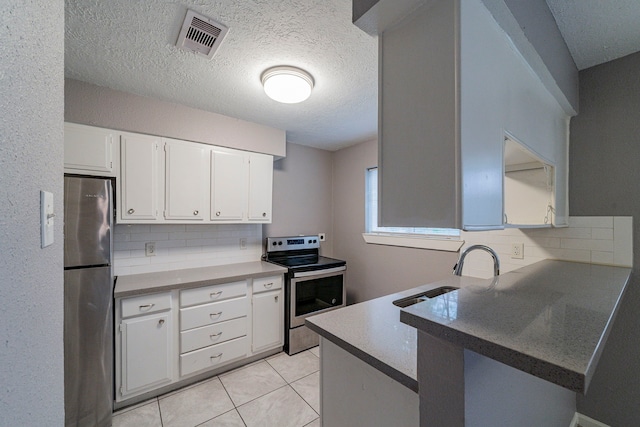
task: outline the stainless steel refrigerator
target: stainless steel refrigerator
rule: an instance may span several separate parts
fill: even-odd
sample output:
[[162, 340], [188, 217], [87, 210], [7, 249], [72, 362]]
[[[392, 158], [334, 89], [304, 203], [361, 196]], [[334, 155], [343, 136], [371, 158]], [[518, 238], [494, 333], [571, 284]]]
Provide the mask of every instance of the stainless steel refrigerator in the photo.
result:
[[65, 423], [66, 427], [95, 426], [111, 426], [113, 402], [113, 281], [112, 265], [113, 197], [111, 180], [100, 178], [65, 176], [64, 181], [64, 335]]

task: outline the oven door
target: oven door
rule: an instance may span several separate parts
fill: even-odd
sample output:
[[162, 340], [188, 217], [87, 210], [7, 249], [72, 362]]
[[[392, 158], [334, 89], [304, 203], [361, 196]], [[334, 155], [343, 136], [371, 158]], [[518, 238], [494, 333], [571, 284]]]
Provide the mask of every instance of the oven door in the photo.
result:
[[290, 322], [289, 327], [292, 328], [304, 325], [304, 318], [335, 309], [346, 305], [346, 290], [344, 278], [346, 267], [340, 267], [323, 270], [295, 273], [290, 281]]

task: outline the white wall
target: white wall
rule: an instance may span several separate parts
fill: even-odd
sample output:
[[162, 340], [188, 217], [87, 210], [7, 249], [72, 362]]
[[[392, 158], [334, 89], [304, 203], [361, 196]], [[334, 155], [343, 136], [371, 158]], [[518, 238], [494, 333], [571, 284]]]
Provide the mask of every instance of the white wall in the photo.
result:
[[[0, 416], [0, 426], [44, 426], [64, 424], [63, 333], [63, 210], [62, 206], [63, 184], [63, 60], [64, 1], [60, 0], [39, 1], [5, 0], [0, 3], [0, 262]], [[44, 249], [40, 248], [40, 189], [54, 193], [55, 223], [54, 244]]]
[[495, 218], [502, 218], [502, 185], [491, 185], [502, 178], [503, 141], [506, 131], [537, 155], [553, 164], [556, 172], [556, 196], [561, 203], [555, 203], [556, 219], [559, 224], [565, 224], [568, 216], [567, 188], [568, 136], [569, 117], [557, 101], [548, 91], [480, 0], [461, 1], [461, 132], [463, 181], [464, 185], [463, 206], [484, 207], [471, 212], [463, 211], [465, 225], [495, 224]]

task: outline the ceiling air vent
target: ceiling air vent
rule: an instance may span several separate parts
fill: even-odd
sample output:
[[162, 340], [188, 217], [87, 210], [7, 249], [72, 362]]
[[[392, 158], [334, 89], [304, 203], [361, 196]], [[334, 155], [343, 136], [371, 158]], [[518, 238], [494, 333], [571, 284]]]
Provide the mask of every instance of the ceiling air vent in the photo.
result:
[[181, 30], [176, 43], [177, 47], [185, 50], [198, 53], [211, 59], [220, 45], [229, 28], [212, 19], [188, 10]]

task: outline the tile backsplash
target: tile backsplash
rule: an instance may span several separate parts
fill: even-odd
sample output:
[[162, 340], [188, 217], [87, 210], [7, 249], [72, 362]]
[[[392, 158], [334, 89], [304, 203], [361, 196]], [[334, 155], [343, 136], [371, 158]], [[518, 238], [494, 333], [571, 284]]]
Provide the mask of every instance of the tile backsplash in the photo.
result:
[[[114, 233], [114, 275], [125, 275], [211, 266], [260, 260], [263, 251], [262, 242], [262, 224], [175, 224], [127, 225], [117, 224]], [[156, 256], [145, 257], [145, 244], [149, 242], [155, 242]], [[240, 238], [246, 239], [246, 249], [240, 249]]]
[[[508, 229], [478, 232], [461, 232], [461, 238], [465, 243], [462, 249], [474, 244], [484, 244], [494, 249], [500, 257], [501, 274], [545, 259], [555, 259], [609, 265], [631, 267], [633, 258], [632, 237], [632, 217], [569, 217], [569, 227], [559, 228]], [[486, 252], [474, 251], [465, 259], [463, 275], [487, 278], [493, 276], [493, 266], [491, 258]], [[511, 247], [513, 243], [524, 243], [524, 259], [511, 258]]]

